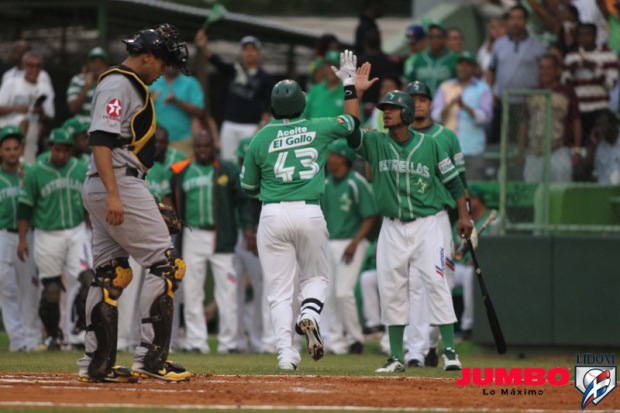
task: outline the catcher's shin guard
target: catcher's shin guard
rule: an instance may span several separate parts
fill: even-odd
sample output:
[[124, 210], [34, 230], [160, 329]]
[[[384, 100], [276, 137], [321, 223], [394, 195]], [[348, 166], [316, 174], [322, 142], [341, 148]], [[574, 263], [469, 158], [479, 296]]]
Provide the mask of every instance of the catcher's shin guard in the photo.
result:
[[118, 314], [117, 301], [123, 290], [131, 282], [133, 275], [126, 256], [112, 260], [108, 263], [97, 268], [92, 286], [102, 288], [102, 300], [94, 306], [91, 315], [91, 323], [87, 329], [94, 332], [97, 342], [97, 347], [91, 356], [92, 360], [88, 368], [88, 375], [94, 379], [104, 379], [115, 364], [116, 360], [118, 321]]
[[76, 335], [86, 329], [86, 302], [89, 290], [94, 278], [94, 272], [91, 268], [83, 271], [78, 275], [78, 279], [80, 286], [78, 293], [73, 304], [73, 320], [75, 323], [72, 333]]
[[153, 325], [154, 335], [153, 343], [140, 342], [142, 346], [148, 349], [143, 362], [146, 369], [153, 372], [159, 371], [163, 369], [168, 356], [171, 338], [172, 328], [174, 292], [178, 288], [185, 273], [185, 263], [178, 253], [176, 249], [170, 249], [166, 251], [166, 260], [157, 263], [150, 267], [150, 271], [152, 274], [163, 278], [165, 282], [165, 288], [161, 295], [156, 297], [150, 308], [150, 317], [142, 319], [143, 324], [151, 323]]
[[57, 338], [60, 334], [59, 324], [60, 322], [60, 303], [61, 293], [64, 289], [61, 279], [61, 275], [57, 277], [42, 279], [43, 289], [39, 304], [39, 309], [38, 313], [42, 323], [46, 329], [48, 337]]

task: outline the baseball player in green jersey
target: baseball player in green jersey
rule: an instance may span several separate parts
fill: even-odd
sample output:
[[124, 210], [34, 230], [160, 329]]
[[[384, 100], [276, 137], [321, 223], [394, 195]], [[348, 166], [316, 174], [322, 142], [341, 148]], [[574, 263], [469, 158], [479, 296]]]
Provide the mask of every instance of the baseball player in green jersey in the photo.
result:
[[23, 149], [23, 135], [21, 129], [15, 126], [6, 126], [0, 130], [0, 157], [2, 161], [0, 171], [0, 306], [4, 326], [9, 338], [9, 351], [36, 351], [41, 342], [41, 325], [36, 311], [38, 295], [38, 287], [36, 283], [36, 268], [30, 256], [24, 263], [18, 258], [17, 251], [19, 240], [18, 233], [17, 208], [21, 181], [27, 169], [24, 165], [20, 164], [20, 159]]
[[[63, 343], [64, 336], [68, 339], [73, 326], [68, 326], [68, 321], [64, 322], [64, 331], [60, 329], [61, 313], [60, 302], [62, 290], [66, 291], [65, 305], [62, 311], [67, 318], [71, 313], [73, 303], [79, 289], [78, 276], [83, 269], [81, 262], [91, 260], [84, 253], [83, 247], [86, 242], [86, 226], [84, 220], [84, 210], [80, 196], [86, 173], [86, 165], [71, 156], [73, 139], [63, 127], [50, 131], [50, 156], [48, 160], [42, 160], [33, 165], [26, 175], [19, 199], [18, 221], [19, 237], [18, 255], [23, 261], [30, 254], [30, 247], [27, 241], [27, 234], [30, 226], [34, 227], [34, 258], [43, 287], [39, 308], [39, 316], [47, 332], [48, 350], [58, 350]], [[65, 276], [63, 285], [62, 274]]]
[[365, 178], [351, 168], [357, 156], [344, 139], [340, 139], [330, 145], [330, 152], [327, 162], [327, 167], [330, 173], [326, 181], [325, 191], [321, 199], [321, 208], [325, 217], [329, 234], [330, 264], [329, 282], [325, 305], [325, 317], [327, 322], [326, 349], [336, 354], [362, 354], [364, 338], [357, 311], [355, 289], [365, 252], [369, 244], [365, 237], [374, 226], [378, 212], [371, 189]]
[[258, 249], [276, 337], [279, 367], [285, 370], [295, 370], [301, 359], [299, 351], [293, 347], [293, 295], [296, 271], [299, 266], [299, 279], [301, 311], [295, 324], [297, 333], [306, 336], [310, 356], [315, 360], [321, 359], [325, 351], [319, 328], [320, 316], [325, 298], [329, 269], [329, 251], [327, 226], [318, 202], [325, 188], [324, 167], [330, 143], [336, 139], [346, 137], [359, 129], [359, 121], [347, 115], [330, 118], [303, 119], [301, 115], [306, 104], [305, 96], [297, 83], [291, 80], [283, 80], [273, 88], [271, 98], [271, 112], [275, 119], [269, 123], [254, 136], [246, 154], [241, 175], [241, 187], [251, 195], [257, 195], [263, 203], [257, 236]]
[[[173, 25], [161, 24], [153, 28], [140, 30], [132, 38], [123, 40], [126, 45], [128, 56], [121, 65], [110, 68], [100, 76], [92, 101], [91, 124], [89, 131], [89, 142], [93, 150], [82, 195], [93, 224], [93, 247], [95, 279], [88, 295], [86, 310], [88, 329], [85, 355], [78, 362], [78, 380], [86, 382], [108, 381], [117, 382], [135, 382], [138, 377], [150, 377], [170, 381], [188, 380], [191, 375], [183, 366], [168, 360], [175, 293], [185, 273], [185, 264], [177, 250], [173, 246], [167, 226], [145, 181], [146, 171], [153, 166], [155, 150], [153, 138], [156, 122], [154, 109], [148, 86], [162, 75], [166, 66], [176, 67], [187, 74], [187, 46], [180, 41], [180, 33]], [[116, 365], [118, 315], [117, 300], [134, 276], [127, 260], [130, 255], [146, 270], [140, 295], [141, 341], [134, 354], [133, 375], [129, 369]]]
[[[392, 355], [384, 366], [375, 371], [380, 372], [395, 372], [404, 371], [403, 338], [405, 327], [409, 321], [409, 303], [410, 279], [413, 267], [420, 272], [429, 298], [431, 324], [439, 325], [445, 343], [444, 360], [448, 368], [460, 370], [460, 363], [454, 349], [454, 335], [453, 324], [456, 320], [450, 290], [444, 277], [445, 252], [436, 214], [443, 212], [444, 202], [441, 190], [444, 185], [456, 201], [459, 213], [458, 230], [463, 237], [468, 238], [472, 228], [467, 212], [462, 183], [455, 168], [450, 159], [435, 141], [408, 128], [414, 117], [414, 103], [410, 96], [400, 91], [393, 91], [388, 93], [378, 107], [384, 111], [384, 124], [388, 129], [388, 134], [373, 131], [361, 133], [347, 142], [370, 163], [373, 179], [373, 187], [380, 212], [384, 217], [378, 241], [377, 252], [378, 281], [382, 308], [382, 321], [387, 325]], [[347, 88], [356, 66], [356, 60], [349, 51], [342, 54], [341, 69], [337, 72], [345, 84], [345, 91], [358, 96], [364, 93], [377, 79], [369, 80], [370, 64], [364, 63], [358, 70], [356, 80]], [[359, 117], [358, 97], [345, 101], [345, 113]]]
[[[72, 156], [86, 164], [88, 163], [90, 152], [88, 145], [88, 137], [87, 132], [89, 127], [89, 123], [84, 122], [77, 117], [73, 117], [65, 121], [62, 126], [69, 134], [73, 140], [73, 144], [71, 147]], [[48, 161], [50, 157], [51, 152], [48, 150], [42, 153], [37, 156], [37, 161], [44, 160]]]
[[[439, 337], [439, 331], [437, 327], [431, 327], [429, 323], [427, 296], [421, 277], [417, 274], [410, 279], [414, 285], [411, 296], [410, 309], [410, 323], [406, 329], [405, 338], [407, 351], [406, 356], [407, 365], [413, 367], [421, 367], [426, 364], [425, 359], [433, 368], [438, 365], [437, 348]], [[416, 81], [407, 85], [406, 92], [413, 98], [415, 106], [415, 113], [414, 120], [410, 127], [417, 132], [435, 140], [448, 156], [454, 165], [465, 188], [466, 201], [469, 197], [465, 175], [465, 165], [459, 142], [454, 132], [432, 121], [430, 117], [432, 102], [432, 95], [429, 87], [422, 82]], [[445, 260], [444, 275], [450, 289], [454, 288], [454, 243], [452, 239], [452, 226], [447, 212], [445, 209], [436, 215], [443, 235]], [[444, 190], [445, 202], [445, 208], [454, 208], [455, 204], [448, 192]]]

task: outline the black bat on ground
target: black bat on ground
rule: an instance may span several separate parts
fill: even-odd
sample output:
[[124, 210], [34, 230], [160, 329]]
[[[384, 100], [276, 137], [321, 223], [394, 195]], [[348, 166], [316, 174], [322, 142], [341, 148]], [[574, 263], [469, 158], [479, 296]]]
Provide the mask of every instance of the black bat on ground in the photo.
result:
[[476, 274], [478, 279], [487, 316], [491, 330], [493, 335], [497, 350], [499, 354], [505, 354], [507, 350], [507, 346], [504, 338], [498, 318], [492, 303], [491, 298], [484, 282], [479, 264], [473, 247], [470, 240], [467, 241], [475, 269]]

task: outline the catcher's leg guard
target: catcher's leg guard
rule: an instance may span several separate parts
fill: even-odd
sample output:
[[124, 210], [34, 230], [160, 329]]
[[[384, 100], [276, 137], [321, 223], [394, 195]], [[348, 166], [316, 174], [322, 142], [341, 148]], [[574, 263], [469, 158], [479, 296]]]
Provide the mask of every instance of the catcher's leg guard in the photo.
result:
[[150, 317], [142, 319], [143, 324], [150, 323], [153, 325], [154, 335], [153, 343], [140, 342], [142, 346], [148, 349], [143, 361], [145, 370], [152, 372], [159, 372], [165, 370], [170, 344], [172, 329], [174, 291], [178, 288], [185, 273], [185, 263], [178, 253], [174, 248], [166, 251], [167, 260], [156, 263], [149, 269], [152, 274], [163, 278], [165, 282], [165, 288], [161, 295], [156, 297], [150, 308]]
[[52, 342], [61, 335], [59, 327], [60, 319], [60, 303], [61, 293], [64, 289], [61, 279], [61, 275], [57, 277], [42, 279], [43, 289], [39, 304], [39, 316], [47, 332], [48, 337], [52, 337]]
[[102, 301], [94, 306], [91, 315], [91, 323], [86, 329], [94, 332], [97, 342], [97, 349], [90, 355], [92, 360], [88, 368], [88, 373], [91, 378], [98, 380], [105, 380], [116, 361], [118, 321], [118, 314], [117, 301], [123, 290], [129, 285], [133, 276], [127, 257], [122, 257], [112, 260], [107, 264], [97, 268], [92, 286], [102, 288]]
[[80, 286], [78, 293], [73, 304], [73, 319], [75, 322], [74, 328], [72, 332], [75, 336], [86, 329], [86, 303], [88, 292], [93, 281], [95, 273], [92, 269], [82, 271], [78, 276], [78, 279]]

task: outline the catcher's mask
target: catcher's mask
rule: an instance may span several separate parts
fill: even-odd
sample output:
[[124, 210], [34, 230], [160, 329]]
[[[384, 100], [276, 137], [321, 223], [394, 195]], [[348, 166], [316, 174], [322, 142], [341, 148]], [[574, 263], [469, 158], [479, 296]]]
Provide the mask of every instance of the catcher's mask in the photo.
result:
[[180, 33], [176, 27], [167, 23], [163, 23], [151, 29], [144, 29], [136, 33], [134, 38], [122, 40], [126, 44], [128, 53], [151, 53], [158, 58], [162, 59], [168, 66], [178, 69], [185, 75], [189, 75], [189, 69], [187, 68], [188, 56], [188, 50], [185, 42], [179, 42]]

